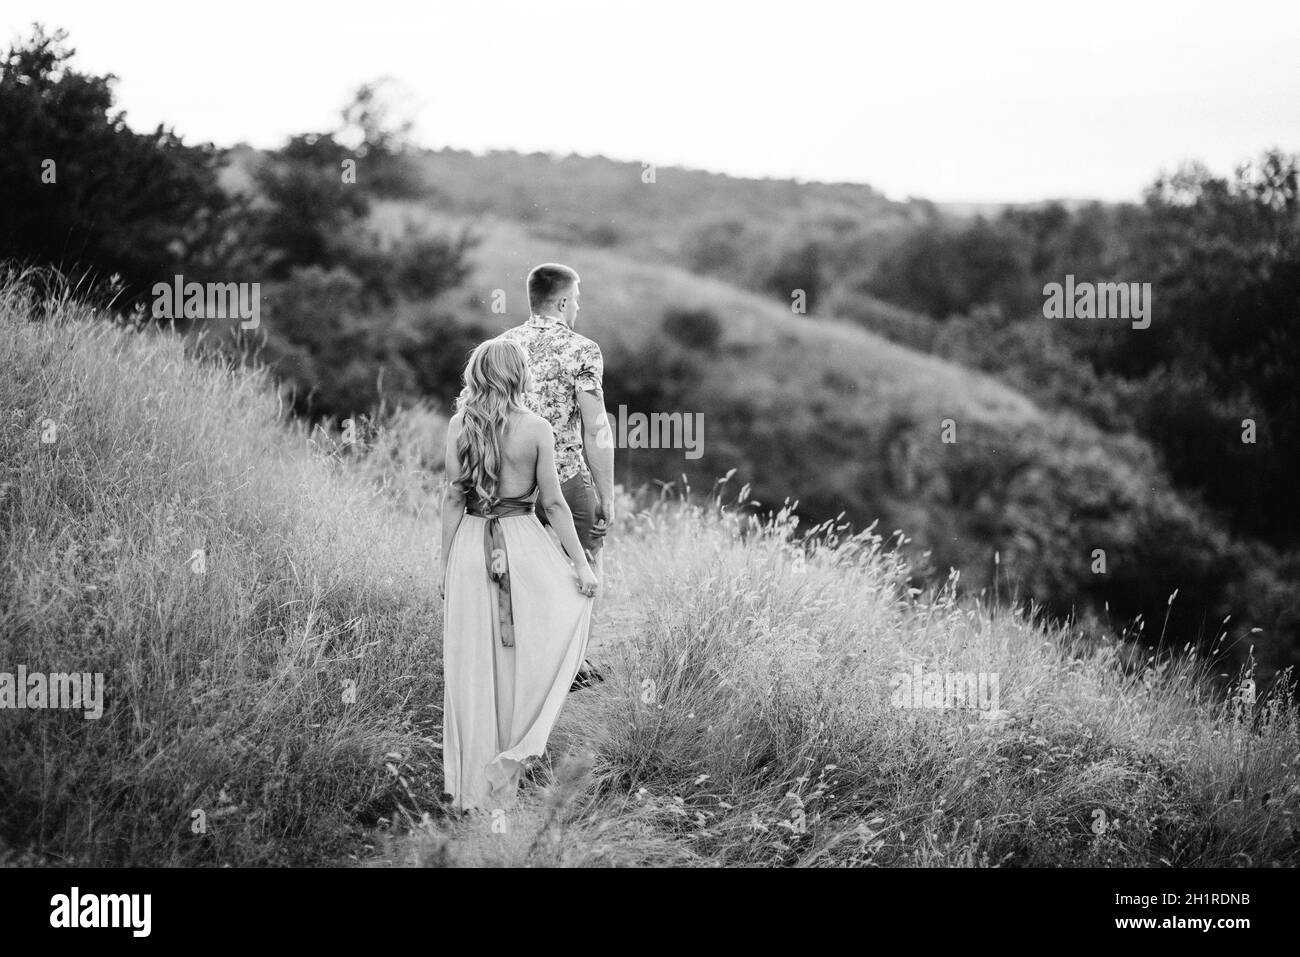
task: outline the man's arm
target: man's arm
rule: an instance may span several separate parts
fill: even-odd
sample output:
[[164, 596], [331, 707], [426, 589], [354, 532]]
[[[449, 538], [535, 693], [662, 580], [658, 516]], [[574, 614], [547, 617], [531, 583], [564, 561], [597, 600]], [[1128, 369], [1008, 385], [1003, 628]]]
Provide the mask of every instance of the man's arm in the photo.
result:
[[579, 577], [580, 584], [595, 583], [594, 574], [575, 528], [571, 511], [562, 493], [554, 458], [554, 433], [548, 422], [539, 418], [529, 424], [529, 429], [536, 429], [537, 455], [535, 473], [540, 502], [565, 551], [573, 562]]
[[608, 524], [612, 524], [614, 519], [614, 440], [603, 404], [603, 393], [598, 389], [578, 391], [577, 400], [583, 424], [583, 443], [584, 451], [593, 479], [599, 502], [598, 519], [602, 519]]

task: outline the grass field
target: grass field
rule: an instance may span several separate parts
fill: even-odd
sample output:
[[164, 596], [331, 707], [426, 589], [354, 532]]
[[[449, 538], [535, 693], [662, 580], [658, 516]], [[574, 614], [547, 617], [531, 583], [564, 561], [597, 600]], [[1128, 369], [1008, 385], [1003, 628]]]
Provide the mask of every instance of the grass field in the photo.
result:
[[[191, 360], [175, 337], [117, 329], [73, 302], [43, 303], [49, 321], [33, 322], [35, 305], [20, 284], [0, 291], [0, 670], [104, 672], [108, 700], [102, 720], [41, 710], [0, 711], [0, 860], [13, 864], [581, 864], [1006, 866], [1023, 865], [1294, 865], [1300, 855], [1298, 735], [1292, 703], [1277, 696], [1247, 711], [1213, 694], [1197, 661], [1178, 657], [1143, 663], [1095, 632], [1039, 625], [1028, 612], [910, 589], [898, 554], [873, 533], [796, 528], [789, 514], [758, 524], [739, 518], [734, 484], [690, 502], [630, 500], [611, 544], [594, 654], [609, 680], [571, 697], [551, 742], [549, 766], [505, 815], [450, 819], [440, 798], [440, 619], [435, 595], [436, 479], [414, 467], [402, 433], [380, 434], [366, 455], [290, 424], [263, 375]], [[890, 683], [919, 665], [927, 672], [997, 675], [999, 710], [895, 707]], [[973, 399], [1009, 415], [1034, 412], [992, 384]]]

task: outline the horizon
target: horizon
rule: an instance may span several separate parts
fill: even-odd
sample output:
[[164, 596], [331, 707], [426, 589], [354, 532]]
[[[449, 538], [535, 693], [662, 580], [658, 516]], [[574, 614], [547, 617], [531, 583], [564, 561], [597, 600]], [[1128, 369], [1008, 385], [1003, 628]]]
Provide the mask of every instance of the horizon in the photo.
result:
[[[1098, 203], [1106, 206], [1140, 201], [1140, 196], [1129, 199], [1110, 200], [1087, 196], [1052, 196], [1023, 200], [934, 200], [926, 196], [910, 196], [898, 198], [887, 195], [888, 200], [901, 203], [928, 201], [943, 207], [962, 207], [1036, 206], [1057, 203], [1064, 205]], [[616, 164], [640, 164], [640, 160], [595, 153], [529, 151], [506, 147], [492, 147], [476, 150], [451, 145], [431, 146], [416, 143], [414, 151], [434, 153], [442, 152], [467, 153], [478, 159], [485, 159], [493, 154], [509, 154], [523, 157], [541, 155], [554, 162], [570, 160], [600, 160]], [[789, 176], [744, 175], [680, 164], [658, 164], [655, 169], [676, 169], [684, 172], [723, 177], [739, 181], [760, 182], [792, 182], [800, 186], [855, 187], [880, 192], [872, 183], [840, 180], [807, 179]], [[225, 147], [231, 150], [245, 148], [260, 152], [274, 150], [276, 147], [261, 147], [242, 141]]]
[[[992, 205], [1046, 202], [1136, 202], [1156, 176], [1198, 161], [1220, 176], [1269, 149], [1300, 151], [1300, 77], [1292, 62], [1300, 41], [1300, 7], [1267, 0], [1232, 5], [1160, 3], [1133, 8], [1111, 0], [1089, 8], [1087, 30], [1070, 13], [1009, 1], [977, 9], [932, 2], [899, 10], [879, 5], [844, 11], [815, 0], [792, 18], [777, 4], [747, 8], [744, 15], [678, 1], [628, 15], [578, 0], [563, 0], [547, 8], [568, 33], [551, 52], [537, 30], [502, 27], [536, 15], [517, 0], [484, 8], [419, 8], [378, 0], [361, 15], [339, 4], [313, 8], [306, 19], [294, 7], [236, 0], [218, 16], [137, 1], [128, 15], [84, 0], [9, 0], [2, 23], [7, 44], [29, 35], [32, 22], [67, 31], [79, 71], [116, 74], [115, 102], [135, 130], [169, 126], [187, 141], [275, 149], [294, 133], [330, 130], [358, 85], [390, 77], [396, 118], [413, 120], [416, 147], [588, 156], [721, 173], [735, 178], [866, 185], [892, 200], [923, 199], [947, 205]], [[557, 106], [554, 117], [517, 93], [521, 88]]]

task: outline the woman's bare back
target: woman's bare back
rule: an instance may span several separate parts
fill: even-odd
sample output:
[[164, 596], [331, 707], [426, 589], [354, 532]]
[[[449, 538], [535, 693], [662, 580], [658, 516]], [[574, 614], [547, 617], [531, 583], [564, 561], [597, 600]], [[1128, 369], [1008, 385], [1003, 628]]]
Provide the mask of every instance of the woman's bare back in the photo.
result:
[[536, 484], [537, 456], [537, 439], [533, 429], [528, 428], [538, 417], [531, 412], [511, 413], [502, 439], [501, 448], [503, 460], [497, 495], [503, 498], [526, 496], [532, 492]]

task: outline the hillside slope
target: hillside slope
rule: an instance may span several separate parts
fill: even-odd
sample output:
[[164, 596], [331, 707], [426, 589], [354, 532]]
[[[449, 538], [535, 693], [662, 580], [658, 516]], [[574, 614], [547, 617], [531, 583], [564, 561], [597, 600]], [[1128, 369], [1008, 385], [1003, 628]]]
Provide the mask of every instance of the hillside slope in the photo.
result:
[[553, 236], [594, 245], [615, 245], [660, 259], [677, 257], [694, 231], [715, 223], [744, 223], [761, 231], [777, 232], [790, 224], [815, 221], [863, 226], [882, 235], [899, 229], [920, 216], [922, 203], [892, 201], [865, 184], [802, 182], [778, 179], [751, 179], [674, 166], [658, 166], [650, 183], [650, 170], [640, 163], [574, 155], [560, 156], [494, 151], [479, 155], [464, 151], [446, 149], [419, 153], [415, 162], [431, 202], [447, 212], [465, 215], [492, 215], [502, 219], [532, 224]]
[[102, 672], [108, 704], [101, 720], [84, 720], [80, 712], [27, 710], [0, 714], [0, 846], [45, 862], [136, 864], [309, 862], [335, 857], [356, 846], [356, 827], [393, 807], [394, 779], [384, 770], [384, 755], [394, 751], [435, 761], [437, 613], [429, 600], [436, 530], [415, 521], [395, 521], [375, 486], [345, 469], [328, 439], [284, 428], [282, 407], [263, 377], [195, 363], [175, 336], [133, 334], [96, 321], [78, 304], [56, 303], [51, 322], [29, 322], [33, 307], [20, 288], [0, 289], [0, 464], [0, 670]]
[[[544, 769], [505, 818], [449, 821], [440, 804], [440, 623], [432, 586], [437, 529], [419, 495], [428, 477], [405, 470], [389, 436], [356, 460], [328, 440], [286, 427], [263, 376], [193, 363], [172, 336], [126, 333], [65, 302], [34, 323], [32, 303], [12, 287], [0, 295], [0, 407], [6, 411], [0, 505], [0, 660], [6, 670], [103, 672], [108, 684], [103, 718], [34, 709], [0, 716], [0, 860], [53, 863], [276, 863], [358, 859], [371, 863], [959, 865], [1296, 863], [1297, 729], [1290, 703], [1277, 697], [1244, 722], [1234, 706], [1217, 703], [1194, 662], [1173, 661], [1126, 676], [1113, 646], [1040, 626], [1013, 612], [910, 591], [902, 565], [876, 536], [826, 529], [796, 544], [788, 514], [757, 528], [716, 507], [664, 503], [628, 517], [611, 539], [599, 647], [607, 683], [571, 697], [550, 749], [555, 780]], [[898, 707], [898, 674], [996, 675], [996, 707]]]
[[[1286, 663], [1284, 633], [1267, 620], [1250, 620], [1247, 602], [1223, 599], [1224, 583], [1240, 580], [1239, 560], [1221, 526], [1171, 487], [1157, 453], [1137, 437], [1110, 435], [1069, 414], [1044, 411], [1023, 395], [993, 378], [885, 339], [853, 323], [796, 314], [770, 298], [657, 261], [539, 237], [528, 226], [492, 219], [466, 220], [410, 203], [388, 203], [376, 211], [377, 224], [390, 232], [405, 222], [436, 233], [471, 227], [481, 238], [467, 290], [466, 314], [491, 333], [525, 317], [524, 280], [530, 266], [547, 259], [569, 262], [584, 276], [580, 329], [600, 342], [606, 359], [606, 406], [616, 418], [622, 410], [700, 415], [705, 433], [701, 458], [688, 458], [684, 449], [627, 448], [619, 452], [619, 476], [629, 487], [659, 479], [705, 489], [730, 468], [767, 508], [797, 498], [802, 520], [817, 522], [843, 514], [857, 525], [906, 532], [918, 575], [934, 584], [956, 567], [973, 591], [996, 586], [1037, 599], [1061, 616], [1108, 609], [1120, 626], [1143, 610], [1163, 609], [1176, 591], [1184, 597], [1171, 611], [1165, 641], [1214, 640], [1217, 624], [1232, 614], [1231, 653], [1241, 656], [1253, 642], [1269, 675]], [[716, 343], [683, 343], [669, 330], [672, 315], [701, 315], [719, 330]], [[1255, 626], [1266, 634], [1240, 641]]]
[[[640, 351], [652, 350], [664, 335], [660, 324], [665, 307], [711, 311], [722, 321], [722, 343], [757, 351], [754, 370], [796, 379], [810, 372], [842, 373], [850, 378], [850, 389], [869, 402], [898, 402], [936, 411], [959, 412], [975, 418], [1021, 422], [1040, 421], [1043, 417], [1026, 398], [989, 377], [908, 348], [843, 322], [795, 313], [766, 297], [751, 293], [720, 280], [700, 276], [670, 264], [635, 259], [623, 253], [537, 238], [522, 225], [497, 220], [479, 221], [475, 228], [484, 241], [474, 254], [476, 270], [468, 285], [472, 297], [484, 306], [484, 319], [504, 329], [527, 314], [522, 293], [529, 268], [548, 258], [580, 264], [583, 283], [581, 330], [603, 344]], [[508, 315], [494, 317], [490, 310], [495, 289], [505, 290]], [[430, 222], [447, 228], [466, 221], [434, 216]]]

